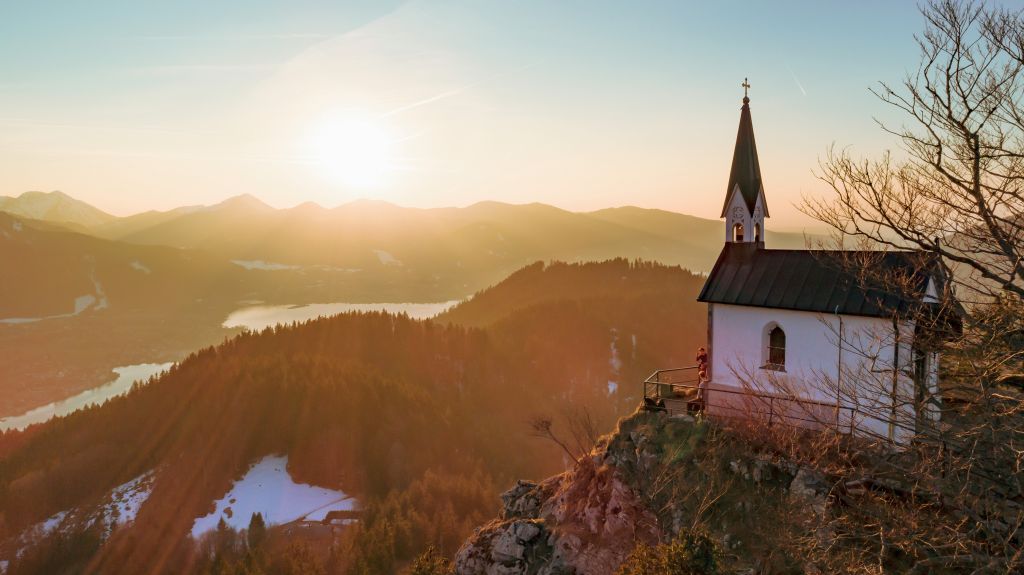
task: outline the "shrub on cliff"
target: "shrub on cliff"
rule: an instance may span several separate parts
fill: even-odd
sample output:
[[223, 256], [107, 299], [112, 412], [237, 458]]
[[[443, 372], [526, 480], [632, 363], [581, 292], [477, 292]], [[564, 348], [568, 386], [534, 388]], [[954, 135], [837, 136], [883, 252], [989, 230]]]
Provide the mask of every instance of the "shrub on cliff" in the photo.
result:
[[616, 575], [716, 575], [718, 571], [717, 561], [718, 551], [715, 541], [704, 530], [682, 530], [674, 540], [653, 547], [642, 544], [638, 545], [619, 569]]
[[440, 555], [435, 547], [431, 546], [413, 562], [409, 575], [452, 575], [454, 572], [454, 568], [450, 560]]

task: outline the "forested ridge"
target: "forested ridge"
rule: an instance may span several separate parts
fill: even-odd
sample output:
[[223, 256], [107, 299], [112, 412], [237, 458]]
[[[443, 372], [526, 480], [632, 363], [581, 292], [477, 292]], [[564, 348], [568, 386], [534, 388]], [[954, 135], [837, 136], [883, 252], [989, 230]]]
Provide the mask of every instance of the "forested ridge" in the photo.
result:
[[[191, 355], [167, 374], [104, 405], [0, 438], [0, 559], [12, 560], [16, 535], [59, 511], [83, 505], [148, 470], [157, 470], [154, 488], [133, 523], [115, 529], [110, 537], [51, 535], [10, 565], [9, 573], [36, 573], [61, 572], [258, 572], [287, 556], [329, 572], [392, 573], [431, 544], [449, 556], [474, 525], [495, 512], [498, 492], [518, 477], [541, 478], [565, 466], [558, 448], [530, 437], [528, 421], [541, 414], [564, 426], [565, 418], [585, 410], [603, 430], [638, 403], [639, 378], [657, 367], [686, 363], [704, 339], [705, 313], [694, 300], [703, 278], [680, 268], [612, 259], [603, 263], [531, 265], [433, 322], [379, 313], [349, 314], [239, 336]], [[289, 471], [296, 480], [345, 491], [358, 497], [366, 512], [361, 522], [325, 548], [268, 547], [257, 559], [229, 533], [216, 532], [199, 546], [187, 535], [195, 518], [203, 516], [257, 457], [276, 453], [289, 455]]]

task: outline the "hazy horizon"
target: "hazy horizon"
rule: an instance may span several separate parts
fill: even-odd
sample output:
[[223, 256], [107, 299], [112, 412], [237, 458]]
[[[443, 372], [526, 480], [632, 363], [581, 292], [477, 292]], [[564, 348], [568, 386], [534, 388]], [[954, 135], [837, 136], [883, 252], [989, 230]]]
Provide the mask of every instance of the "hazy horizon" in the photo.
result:
[[337, 6], [311, 1], [289, 4], [231, 2], [161, 9], [110, 0], [85, 5], [68, 1], [58, 12], [49, 7], [0, 8], [0, 72], [0, 127], [0, 195], [16, 196], [27, 190], [59, 190], [115, 215], [217, 202], [247, 192], [278, 208], [311, 201], [331, 207], [364, 197], [411, 207], [463, 206], [488, 200], [516, 203], [542, 202], [575, 212], [625, 205], [663, 209], [713, 219], [718, 217], [738, 120], [743, 78], [750, 77], [753, 116], [773, 226], [783, 230], [813, 225], [792, 206], [802, 196], [825, 192], [811, 171], [831, 143], [869, 154], [894, 145], [871, 120], [889, 113], [867, 90], [879, 80], [899, 82], [917, 50], [908, 33], [919, 21], [916, 5], [886, 6], [884, 20], [871, 5], [842, 6], [793, 1], [780, 6], [652, 2], [642, 11], [614, 3], [393, 2], [368, 6]]
[[0, 2], [0, 562], [0, 575], [460, 575], [734, 573], [1024, 573], [1021, 444], [1024, 416], [1024, 0], [819, 1], [809, 0], [289, 0], [49, 0], [35, 3]]

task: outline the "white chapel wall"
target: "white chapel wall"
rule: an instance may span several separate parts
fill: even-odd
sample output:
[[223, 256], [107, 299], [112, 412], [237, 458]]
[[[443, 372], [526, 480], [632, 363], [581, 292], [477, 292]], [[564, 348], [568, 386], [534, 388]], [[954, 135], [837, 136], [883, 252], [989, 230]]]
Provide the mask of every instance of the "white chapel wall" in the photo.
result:
[[[840, 354], [840, 317], [832, 314], [721, 304], [714, 304], [713, 311], [711, 372], [712, 388], [739, 390], [752, 388], [767, 393], [795, 394], [832, 405], [839, 403], [842, 424], [887, 437], [892, 430], [895, 437], [909, 430], [888, 429], [893, 407], [892, 388], [895, 383], [897, 394], [897, 421], [912, 421], [913, 408], [912, 357], [912, 325], [903, 325], [900, 330], [900, 373], [893, 380], [893, 364], [895, 340], [892, 321], [888, 319], [842, 315], [843, 346]], [[786, 333], [786, 363], [784, 372], [762, 369], [766, 362], [767, 330], [778, 324]]]

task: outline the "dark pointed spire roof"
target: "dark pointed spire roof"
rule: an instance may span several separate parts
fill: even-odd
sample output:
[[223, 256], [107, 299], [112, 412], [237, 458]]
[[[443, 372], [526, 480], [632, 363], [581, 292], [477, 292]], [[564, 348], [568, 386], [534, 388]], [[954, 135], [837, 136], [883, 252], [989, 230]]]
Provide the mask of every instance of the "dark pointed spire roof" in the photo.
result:
[[[744, 95], [739, 126], [726, 194], [721, 217], [725, 217], [734, 187], [738, 186], [750, 214], [754, 211], [757, 199], [762, 187], [762, 181], [755, 141], [749, 105], [749, 97]], [[764, 215], [768, 217], [768, 209], [765, 199], [764, 206]]]

